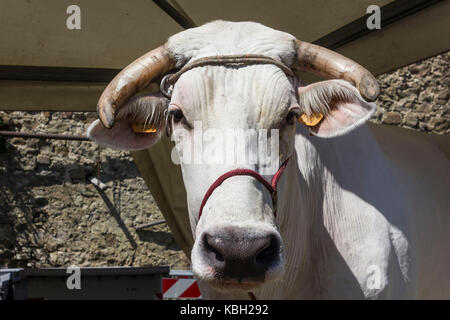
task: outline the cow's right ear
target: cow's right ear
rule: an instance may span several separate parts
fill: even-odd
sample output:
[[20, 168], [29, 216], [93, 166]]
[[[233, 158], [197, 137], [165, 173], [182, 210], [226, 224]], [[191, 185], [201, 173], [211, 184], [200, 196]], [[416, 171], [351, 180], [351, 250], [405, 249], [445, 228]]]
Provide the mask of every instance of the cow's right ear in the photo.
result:
[[115, 117], [115, 125], [110, 129], [105, 128], [100, 120], [96, 120], [87, 128], [87, 136], [100, 145], [113, 148], [125, 150], [139, 150], [148, 148], [155, 144], [165, 131], [166, 122], [165, 113], [167, 109], [169, 100], [159, 95], [147, 95], [131, 99], [125, 106], [123, 106]]
[[299, 119], [299, 121], [309, 127], [312, 134], [319, 137], [328, 138], [342, 135], [352, 130], [367, 121], [375, 111], [376, 107], [375, 103], [367, 103], [361, 96], [357, 89], [348, 82], [344, 80], [329, 80], [311, 84], [307, 86], [298, 88], [299, 104], [304, 113]]

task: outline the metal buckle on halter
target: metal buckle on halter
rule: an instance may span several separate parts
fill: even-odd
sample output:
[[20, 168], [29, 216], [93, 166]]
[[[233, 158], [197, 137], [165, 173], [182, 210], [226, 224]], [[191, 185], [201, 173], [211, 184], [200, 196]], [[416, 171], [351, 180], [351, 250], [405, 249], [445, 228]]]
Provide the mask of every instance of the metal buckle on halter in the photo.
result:
[[164, 115], [166, 123], [165, 132], [166, 132], [166, 136], [170, 138], [172, 133], [171, 121], [169, 111], [168, 113], [168, 109], [165, 109], [164, 111]]
[[161, 92], [165, 97], [170, 99], [171, 98], [174, 86], [174, 85], [169, 83], [168, 80], [173, 74], [166, 74], [162, 79], [160, 85], [160, 90]]
[[[169, 83], [169, 78], [174, 74], [166, 74], [162, 79], [160, 85], [160, 91], [166, 98], [170, 99], [172, 95], [174, 85]], [[172, 131], [170, 120], [170, 116], [167, 108], [165, 111], [164, 109], [164, 116], [166, 120], [166, 133], [167, 137], [171, 137]]]

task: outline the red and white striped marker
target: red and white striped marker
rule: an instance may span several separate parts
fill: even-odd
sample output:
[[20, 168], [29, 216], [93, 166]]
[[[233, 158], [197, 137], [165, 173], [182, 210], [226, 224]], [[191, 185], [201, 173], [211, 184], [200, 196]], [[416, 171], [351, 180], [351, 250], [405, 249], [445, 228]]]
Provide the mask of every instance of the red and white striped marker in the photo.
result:
[[184, 272], [181, 270], [176, 270], [170, 272], [170, 275], [176, 276], [171, 278], [162, 278], [162, 287], [163, 291], [162, 294], [162, 298], [181, 299], [185, 298], [196, 299], [200, 299], [201, 297], [197, 282], [192, 276], [192, 272]]

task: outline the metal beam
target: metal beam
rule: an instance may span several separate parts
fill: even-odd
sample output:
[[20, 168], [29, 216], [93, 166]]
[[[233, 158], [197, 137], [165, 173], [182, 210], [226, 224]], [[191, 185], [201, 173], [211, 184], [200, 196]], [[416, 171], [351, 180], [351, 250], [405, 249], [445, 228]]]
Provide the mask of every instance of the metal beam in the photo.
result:
[[[34, 81], [26, 80], [22, 81], [14, 80], [0, 80], [0, 110], [21, 111], [96, 111], [97, 100], [108, 83], [92, 82], [41, 81]], [[36, 76], [32, 74], [26, 77]]]
[[[370, 33], [379, 31], [377, 29], [371, 30], [367, 28], [366, 22], [369, 14], [364, 16], [322, 37], [313, 43], [327, 48], [333, 50], [346, 44], [365, 36]], [[381, 16], [381, 28], [385, 27], [406, 17], [442, 1], [443, 0], [396, 0], [380, 8]]]
[[83, 141], [91, 141], [87, 136], [79, 135], [74, 135], [56, 134], [42, 133], [22, 132], [18, 132], [1, 130], [0, 133], [0, 137], [11, 138], [16, 138], [14, 137], [22, 138], [26, 138], [47, 139], [66, 140]]
[[167, 14], [181, 26], [186, 29], [192, 28], [197, 26], [195, 23], [184, 11], [182, 12], [171, 5], [168, 1], [164, 0], [153, 0], [153, 2]]
[[17, 80], [40, 81], [52, 81], [75, 82], [94, 82], [107, 83], [117, 75], [120, 71], [120, 69], [92, 68], [70, 67], [60, 67], [38, 66], [34, 66], [0, 65], [0, 80]]

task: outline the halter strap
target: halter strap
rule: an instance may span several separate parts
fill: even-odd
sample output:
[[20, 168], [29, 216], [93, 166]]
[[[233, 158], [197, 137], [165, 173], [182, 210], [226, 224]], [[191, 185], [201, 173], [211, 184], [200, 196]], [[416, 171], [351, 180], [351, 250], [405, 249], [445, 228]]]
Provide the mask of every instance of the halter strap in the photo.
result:
[[199, 211], [198, 219], [200, 219], [205, 205], [215, 189], [219, 187], [224, 181], [234, 176], [250, 176], [256, 179], [270, 192], [272, 200], [274, 207], [274, 215], [276, 218], [276, 206], [277, 188], [277, 184], [279, 180], [287, 165], [289, 158], [282, 163], [282, 164], [278, 170], [273, 177], [270, 184], [262, 175], [255, 171], [250, 169], [235, 169], [227, 172], [218, 177], [209, 188], [205, 194], [201, 203]]
[[282, 62], [268, 56], [255, 54], [245, 54], [241, 55], [227, 55], [206, 57], [197, 59], [183, 66], [180, 70], [175, 73], [164, 76], [161, 82], [160, 89], [164, 96], [170, 98], [173, 88], [173, 86], [183, 73], [195, 68], [208, 65], [242, 66], [256, 64], [272, 64], [278, 67], [286, 74], [292, 77], [294, 74], [292, 70]]

